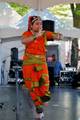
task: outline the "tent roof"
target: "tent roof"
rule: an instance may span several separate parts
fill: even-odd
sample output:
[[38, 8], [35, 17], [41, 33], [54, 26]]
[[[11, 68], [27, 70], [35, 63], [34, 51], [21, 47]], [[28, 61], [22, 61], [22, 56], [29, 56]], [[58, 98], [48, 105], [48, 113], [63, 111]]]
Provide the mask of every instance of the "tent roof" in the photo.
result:
[[26, 31], [25, 27], [24, 29], [19, 29], [15, 27], [7, 27], [5, 28], [0, 28], [0, 38], [4, 38], [2, 39], [7, 38], [14, 37], [21, 36], [24, 31]]
[[0, 0], [0, 2], [13, 2], [18, 3], [22, 5], [23, 4], [29, 5], [30, 7], [31, 8], [39, 10], [41, 9], [41, 10], [49, 7], [63, 3], [63, 4], [66, 3], [71, 3], [75, 2], [76, 3], [80, 3], [80, 0]]
[[28, 13], [21, 18], [16, 24], [16, 27], [21, 28], [25, 28], [26, 25], [26, 30], [28, 25], [28, 20], [29, 16], [38, 15], [43, 19], [41, 20], [50, 20], [55, 21], [55, 30], [69, 28], [67, 29], [72, 29], [75, 27], [72, 26], [73, 22], [73, 20], [68, 18], [70, 20], [66, 20], [62, 21], [63, 20], [59, 19], [59, 17], [57, 17], [51, 13], [50, 13], [48, 9], [46, 9], [42, 11], [37, 11], [33, 9], [31, 9]]
[[43, 19], [41, 20], [50, 20], [55, 21], [55, 29], [61, 28], [65, 27], [65, 24], [62, 23], [60, 19], [59, 19], [54, 15], [52, 14], [46, 9], [42, 11], [39, 11], [39, 12], [35, 10], [31, 9], [27, 14], [20, 19], [21, 20], [17, 22], [16, 26], [20, 28], [24, 28], [26, 25], [26, 30], [28, 25], [28, 20], [29, 16], [38, 15]]
[[17, 23], [15, 27], [12, 27], [0, 28], [0, 38], [4, 38], [11, 37], [21, 36], [23, 32], [27, 30], [27, 26], [28, 16], [33, 15], [38, 15], [36, 14], [41, 15], [42, 19], [46, 20], [45, 19], [55, 20], [55, 24], [56, 28], [55, 30], [58, 32], [60, 32], [64, 35], [62, 36], [69, 37], [80, 38], [80, 29], [79, 29], [72, 27], [66, 27], [65, 24], [64, 24], [54, 16], [46, 10], [45, 10], [42, 12], [38, 12], [34, 10], [32, 10], [27, 14]]
[[80, 38], [80, 29], [75, 28], [71, 26], [66, 22], [64, 23], [66, 23], [65, 25], [62, 21], [52, 14], [46, 9], [42, 11], [39, 11], [39, 12], [35, 10], [31, 9], [25, 16], [21, 18], [21, 20], [15, 25], [19, 28], [25, 28], [27, 30], [28, 21], [28, 17], [32, 15], [37, 15], [41, 16], [42, 20], [46, 20], [46, 19], [55, 21], [55, 31], [60, 32], [65, 36], [68, 37], [73, 37]]
[[14, 26], [16, 22], [18, 22], [21, 18], [21, 17], [16, 11], [12, 9], [8, 3], [2, 3], [4, 2], [0, 3], [0, 25], [1, 29], [3, 26], [4, 28], [8, 26]]

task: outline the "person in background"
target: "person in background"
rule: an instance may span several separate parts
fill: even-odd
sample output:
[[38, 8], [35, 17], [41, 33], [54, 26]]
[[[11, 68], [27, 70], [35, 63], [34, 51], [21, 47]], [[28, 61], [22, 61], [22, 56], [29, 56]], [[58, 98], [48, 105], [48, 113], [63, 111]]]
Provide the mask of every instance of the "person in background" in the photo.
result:
[[48, 38], [48, 40], [52, 38], [54, 39], [52, 40], [61, 40], [62, 38], [62, 34], [58, 33], [56, 33], [48, 31], [43, 31], [42, 25], [42, 21], [40, 17], [38, 16], [31, 16], [29, 17], [28, 26], [28, 31], [25, 31], [22, 36], [22, 42], [25, 46], [24, 56], [23, 61], [23, 68], [22, 66], [23, 72], [23, 76], [26, 88], [27, 88], [30, 94], [32, 100], [34, 104], [36, 111], [35, 120], [42, 120], [42, 119], [44, 115], [43, 106], [47, 104], [44, 104], [49, 101], [51, 97], [51, 95], [49, 89], [49, 78], [47, 65], [46, 60], [46, 43]]
[[60, 75], [60, 71], [64, 69], [63, 68], [60, 61], [56, 59], [56, 57], [54, 53], [52, 56], [52, 60], [54, 68], [53, 71], [54, 77], [55, 85], [59, 85]]
[[54, 88], [55, 84], [54, 80], [54, 76], [53, 72], [54, 68], [52, 60], [52, 56], [48, 56], [50, 57], [47, 57], [47, 63], [48, 67], [49, 75], [50, 86], [49, 86], [51, 94], [52, 93], [54, 93]]

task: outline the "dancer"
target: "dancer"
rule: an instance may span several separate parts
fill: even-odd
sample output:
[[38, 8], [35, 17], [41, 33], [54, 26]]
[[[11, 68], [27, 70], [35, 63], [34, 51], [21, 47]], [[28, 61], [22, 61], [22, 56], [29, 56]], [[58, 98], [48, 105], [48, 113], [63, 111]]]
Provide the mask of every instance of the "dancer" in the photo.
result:
[[28, 31], [24, 32], [22, 36], [22, 42], [25, 46], [25, 49], [23, 61], [23, 76], [26, 88], [27, 88], [30, 94], [32, 100], [35, 106], [36, 110], [36, 114], [35, 119], [38, 120], [42, 120], [43, 115], [44, 117], [43, 111], [43, 107], [45, 104], [45, 103], [49, 101], [51, 97], [49, 89], [49, 81], [48, 70], [46, 60], [46, 45], [47, 39], [59, 40], [63, 37], [62, 36], [60, 33], [56, 33], [48, 31], [43, 31], [42, 28], [42, 21], [40, 17], [38, 16], [31, 16], [29, 17], [28, 26]]

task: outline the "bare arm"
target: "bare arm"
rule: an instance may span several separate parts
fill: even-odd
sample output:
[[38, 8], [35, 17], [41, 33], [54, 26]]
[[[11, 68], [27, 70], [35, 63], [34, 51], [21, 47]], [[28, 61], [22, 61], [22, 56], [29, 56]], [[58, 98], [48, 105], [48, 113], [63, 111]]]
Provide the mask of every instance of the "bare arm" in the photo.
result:
[[44, 31], [39, 31], [41, 32], [36, 33], [36, 35], [27, 36], [25, 35], [22, 36], [22, 44], [27, 44], [33, 41], [44, 34]]
[[29, 37], [23, 36], [22, 37], [22, 44], [27, 44], [35, 40], [36, 39], [36, 35], [33, 35]]
[[61, 40], [63, 37], [61, 33], [57, 33], [48, 31], [46, 31], [46, 35], [48, 40], [53, 40], [51, 39], [56, 40]]
[[53, 35], [53, 39], [57, 40], [61, 40], [63, 37], [61, 33], [54, 33]]

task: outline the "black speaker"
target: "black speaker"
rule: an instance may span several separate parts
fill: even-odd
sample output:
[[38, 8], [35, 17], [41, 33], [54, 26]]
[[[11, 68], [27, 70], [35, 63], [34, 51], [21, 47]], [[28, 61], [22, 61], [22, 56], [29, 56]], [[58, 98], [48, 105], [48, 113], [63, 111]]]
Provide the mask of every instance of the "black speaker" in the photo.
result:
[[55, 25], [54, 21], [50, 20], [43, 20], [43, 30], [54, 32], [54, 23]]
[[11, 61], [16, 62], [18, 62], [18, 48], [14, 47], [15, 48], [11, 48]]

